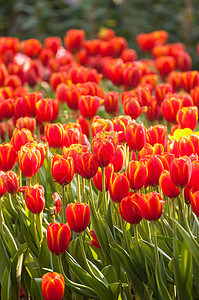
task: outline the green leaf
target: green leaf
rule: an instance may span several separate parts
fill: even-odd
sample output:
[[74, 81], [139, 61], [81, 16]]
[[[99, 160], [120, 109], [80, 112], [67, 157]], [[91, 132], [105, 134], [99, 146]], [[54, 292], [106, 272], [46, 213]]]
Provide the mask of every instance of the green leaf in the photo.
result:
[[66, 259], [71, 269], [76, 276], [80, 281], [83, 284], [88, 286], [96, 291], [97, 295], [103, 299], [107, 299], [107, 300], [111, 298], [112, 294], [108, 287], [101, 281], [99, 281], [89, 275], [75, 260], [67, 251], [66, 254]]
[[42, 296], [41, 287], [41, 283], [42, 279], [40, 278], [32, 278], [31, 281], [31, 298], [34, 300], [38, 300], [43, 298]]
[[142, 282], [142, 280], [138, 277], [137, 272], [128, 253], [121, 247], [119, 245], [115, 244], [116, 245], [111, 245], [112, 250], [116, 253], [118, 259], [121, 265], [127, 273], [133, 285], [133, 287], [135, 291], [138, 296], [143, 297], [144, 288]]
[[113, 283], [118, 281], [118, 279], [117, 274], [113, 265], [108, 265], [110, 266], [106, 266], [102, 269], [101, 273], [102, 272], [108, 281], [109, 283]]
[[3, 275], [7, 266], [8, 270], [10, 266], [10, 260], [4, 244], [1, 235], [0, 236], [0, 282], [2, 282]]
[[11, 282], [10, 278], [10, 274], [8, 270], [8, 268], [6, 268], [4, 272], [2, 281], [1, 286], [1, 299], [7, 300], [11, 300], [10, 296]]
[[47, 245], [47, 239], [46, 235], [44, 235], [39, 251], [38, 259], [39, 263], [42, 268], [49, 268], [53, 267], [51, 265], [50, 255], [50, 252]]
[[199, 267], [199, 257], [198, 252], [199, 254], [199, 249], [194, 242], [186, 230], [175, 220], [173, 221], [176, 223], [177, 227], [185, 242], [186, 243], [189, 250], [193, 256], [195, 261]]
[[11, 278], [13, 294], [15, 295], [16, 299], [17, 299], [19, 294], [21, 281], [21, 277], [23, 262], [25, 253], [27, 249], [27, 244], [25, 244], [21, 246], [15, 255], [11, 264], [10, 274]]

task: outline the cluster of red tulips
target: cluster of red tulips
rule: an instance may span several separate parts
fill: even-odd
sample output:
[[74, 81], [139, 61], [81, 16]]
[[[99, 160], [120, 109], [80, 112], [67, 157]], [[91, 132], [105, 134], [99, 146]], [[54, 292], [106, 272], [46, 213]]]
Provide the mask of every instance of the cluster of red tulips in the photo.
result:
[[[99, 31], [97, 39], [86, 40], [84, 30], [69, 30], [62, 41], [60, 37], [47, 37], [43, 44], [36, 39], [20, 41], [16, 38], [0, 37], [0, 136], [2, 141], [0, 148], [0, 248], [4, 250], [5, 263], [0, 275], [2, 290], [2, 299], [18, 299], [20, 292], [39, 300], [42, 296], [46, 300], [76, 299], [77, 293], [91, 299], [131, 299], [133, 293], [144, 300], [147, 294], [152, 293], [154, 299], [185, 299], [197, 299], [197, 284], [192, 277], [192, 267], [198, 269], [199, 263], [196, 253], [199, 249], [198, 235], [199, 199], [199, 133], [192, 131], [197, 128], [199, 103], [199, 71], [193, 70], [191, 57], [181, 43], [168, 44], [168, 34], [164, 30], [139, 34], [136, 39], [140, 49], [151, 54], [151, 59], [138, 59], [136, 51], [128, 48], [128, 42], [122, 37], [116, 36], [113, 30], [104, 28]], [[184, 257], [190, 251], [183, 270], [179, 265], [179, 256]], [[20, 266], [19, 274], [13, 271], [17, 262]], [[186, 283], [186, 272], [190, 272]], [[180, 289], [185, 286], [184, 295]], [[42, 283], [37, 280], [42, 278]]]

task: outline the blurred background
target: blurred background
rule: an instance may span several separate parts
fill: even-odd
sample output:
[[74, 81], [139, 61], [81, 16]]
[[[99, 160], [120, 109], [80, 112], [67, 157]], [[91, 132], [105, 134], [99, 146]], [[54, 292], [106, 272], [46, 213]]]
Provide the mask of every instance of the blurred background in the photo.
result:
[[85, 30], [87, 39], [95, 38], [100, 27], [108, 27], [114, 30], [118, 36], [122, 36], [126, 38], [129, 44], [129, 47], [134, 48], [140, 55], [136, 40], [136, 35], [143, 32], [149, 32], [160, 29], [165, 30], [169, 33], [169, 42], [181, 42], [185, 44], [188, 52], [191, 54], [193, 61], [193, 68], [198, 69], [199, 63], [196, 48], [197, 43], [199, 43], [199, 0], [135, 0], [58, 0], [54, 1], [50, 0], [0, 0], [0, 36], [14, 36], [20, 39], [37, 38], [41, 40], [48, 36], [59, 36], [63, 38], [67, 30], [72, 28]]

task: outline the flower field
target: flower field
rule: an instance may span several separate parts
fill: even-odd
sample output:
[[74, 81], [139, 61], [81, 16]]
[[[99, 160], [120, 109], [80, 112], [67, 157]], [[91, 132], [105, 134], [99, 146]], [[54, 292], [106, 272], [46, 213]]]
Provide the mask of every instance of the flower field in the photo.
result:
[[47, 37], [43, 43], [33, 38], [21, 41], [12, 37], [0, 37], [0, 248], [0, 279], [2, 300], [32, 299], [37, 300], [77, 300], [96, 299], [101, 300], [160, 299], [199, 299], [199, 159], [198, 111], [199, 107], [199, 72], [192, 69], [192, 59], [182, 43], [169, 43], [168, 33], [162, 30], [137, 35], [136, 41], [143, 55], [140, 59], [135, 50], [128, 47], [127, 41], [108, 28], [101, 28], [96, 39], [87, 40], [83, 30], [72, 29], [67, 31], [63, 39], [59, 37]]

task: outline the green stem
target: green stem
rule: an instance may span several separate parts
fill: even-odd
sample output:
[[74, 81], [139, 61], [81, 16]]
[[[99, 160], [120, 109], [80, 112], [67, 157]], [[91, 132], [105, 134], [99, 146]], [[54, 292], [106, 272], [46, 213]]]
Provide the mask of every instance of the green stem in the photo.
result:
[[105, 168], [102, 168], [102, 188], [103, 198], [103, 202], [104, 214], [106, 213], [107, 209], [106, 195], [106, 191], [105, 176]]
[[39, 250], [39, 242], [37, 230], [37, 215], [32, 213], [32, 218], [33, 224], [34, 234], [37, 247]]
[[[94, 296], [94, 291], [90, 288], [81, 284], [71, 281], [66, 275], [63, 268], [62, 261], [62, 256], [57, 256], [58, 264], [60, 273], [63, 275], [66, 285], [66, 287], [70, 288], [79, 294], [80, 289], [81, 290], [81, 294], [85, 294], [87, 296], [89, 292], [90, 294], [92, 299]], [[68, 255], [67, 251], [65, 254]], [[96, 297], [95, 298], [96, 300]]]
[[89, 274], [94, 277], [98, 280], [97, 276], [94, 274], [87, 260], [84, 246], [83, 241], [82, 233], [83, 232], [79, 233], [79, 241], [80, 245], [81, 253], [82, 254], [85, 266]]
[[31, 186], [31, 178], [28, 178], [28, 186]]
[[184, 193], [184, 189], [181, 189], [181, 193], [182, 205], [182, 214], [184, 222], [185, 228], [189, 234], [191, 238], [194, 243], [198, 248], [199, 250], [199, 245], [196, 240], [189, 226], [187, 216], [186, 218], [185, 208], [186, 202], [185, 204]]
[[99, 218], [97, 216], [95, 205], [93, 196], [93, 192], [92, 187], [91, 180], [87, 180], [89, 181], [90, 197], [90, 201], [91, 199], [90, 204], [93, 210], [93, 212], [95, 216], [95, 218]]
[[158, 268], [159, 264], [159, 255], [158, 250], [157, 239], [156, 230], [156, 226], [155, 222], [151, 222], [152, 229], [153, 233], [154, 249], [155, 257], [155, 264]]
[[42, 241], [43, 237], [42, 221], [42, 211], [41, 213], [36, 215], [36, 222], [37, 230], [39, 237], [40, 242]]
[[82, 176], [82, 202], [84, 202], [85, 194], [85, 180]]
[[66, 208], [65, 197], [65, 187], [66, 186], [62, 185], [62, 222], [65, 223], [66, 219], [65, 212]]
[[80, 187], [80, 183], [79, 176], [80, 175], [76, 174], [77, 186], [77, 194], [78, 202], [81, 202], [81, 198]]

